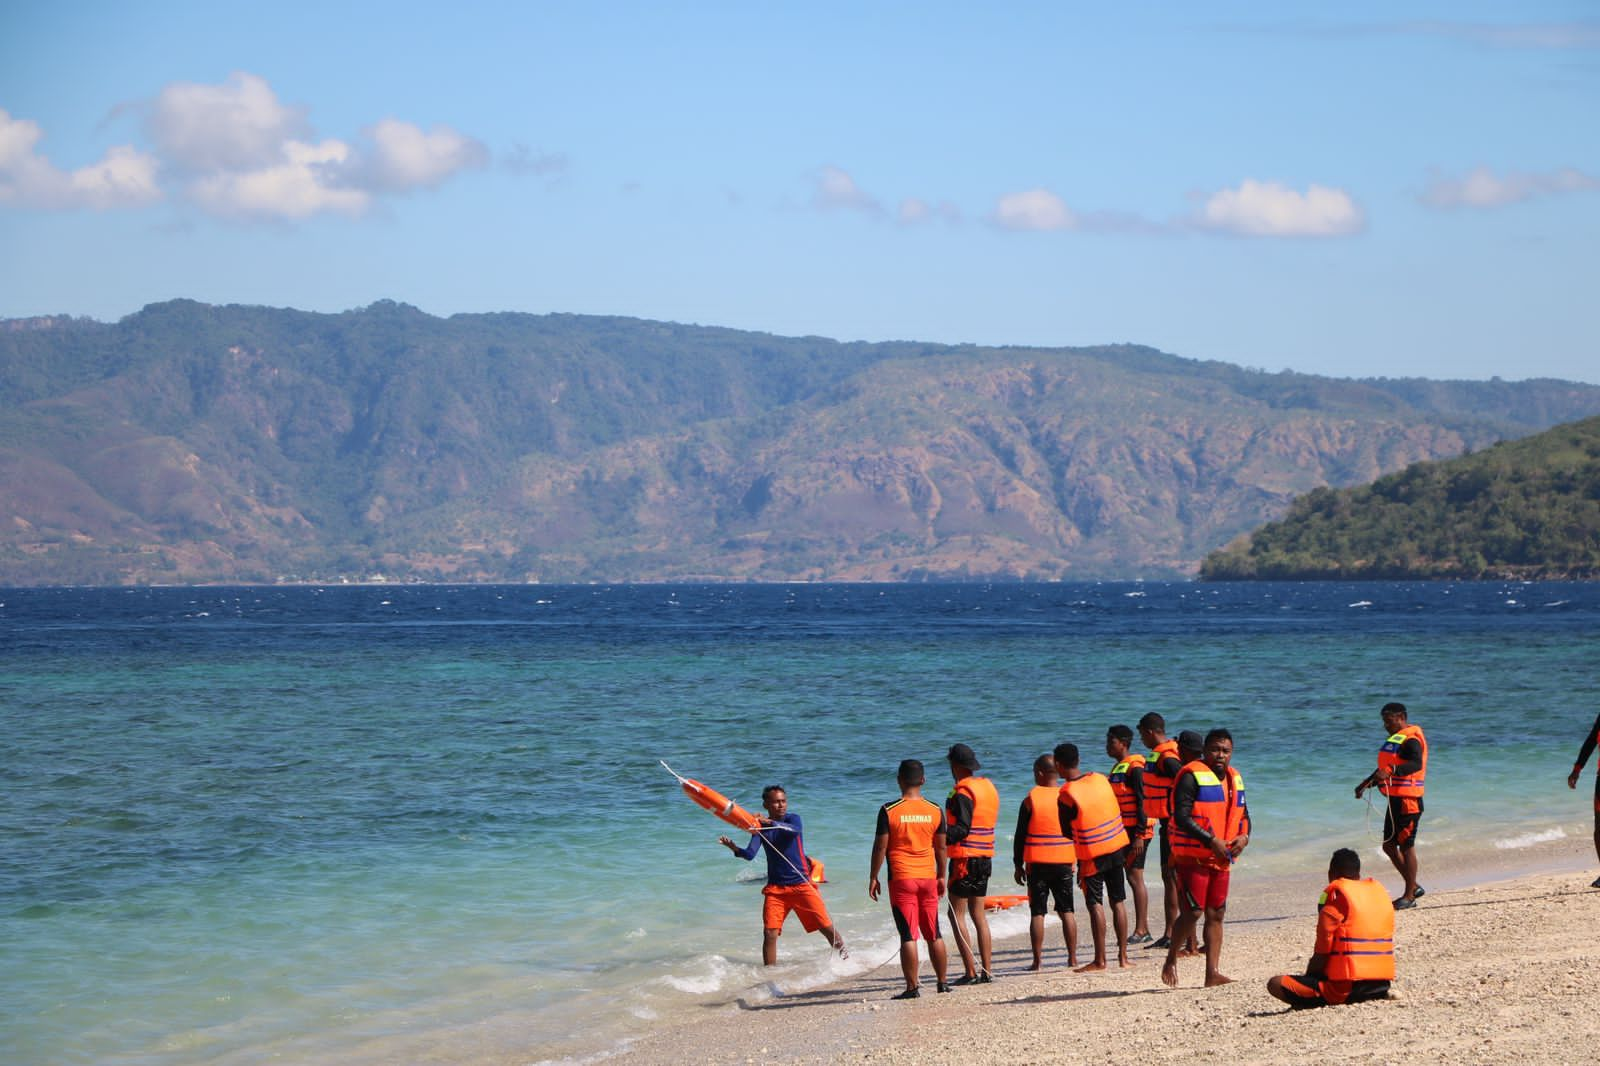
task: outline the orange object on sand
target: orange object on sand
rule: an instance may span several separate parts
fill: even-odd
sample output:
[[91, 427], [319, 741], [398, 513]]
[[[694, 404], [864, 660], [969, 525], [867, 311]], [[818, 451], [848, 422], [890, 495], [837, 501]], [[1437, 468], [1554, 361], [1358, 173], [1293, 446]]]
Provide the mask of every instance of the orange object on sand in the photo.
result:
[[1004, 910], [1027, 902], [1029, 898], [1026, 894], [988, 895], [984, 900], [984, 906], [986, 910]]
[[719, 792], [693, 779], [680, 778], [682, 789], [693, 801], [732, 825], [746, 832], [757, 833], [762, 827], [758, 818]]

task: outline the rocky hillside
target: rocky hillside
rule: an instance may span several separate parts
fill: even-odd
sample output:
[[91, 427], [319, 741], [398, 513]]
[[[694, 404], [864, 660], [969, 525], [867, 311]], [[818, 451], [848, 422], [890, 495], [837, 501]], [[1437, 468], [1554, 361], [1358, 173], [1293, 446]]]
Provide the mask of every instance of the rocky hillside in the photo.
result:
[[336, 315], [178, 301], [149, 307], [113, 325], [60, 317], [0, 323], [0, 583], [263, 582], [385, 575], [394, 580], [503, 581], [1062, 579], [1192, 575], [1204, 554], [1285, 511], [1293, 498], [1318, 486], [1361, 484], [1420, 460], [1447, 458], [1600, 411], [1600, 387], [1561, 382], [1354, 381], [1248, 371], [1131, 346], [1047, 350], [902, 343], [852, 344], [624, 319], [500, 314], [435, 318], [393, 302]]

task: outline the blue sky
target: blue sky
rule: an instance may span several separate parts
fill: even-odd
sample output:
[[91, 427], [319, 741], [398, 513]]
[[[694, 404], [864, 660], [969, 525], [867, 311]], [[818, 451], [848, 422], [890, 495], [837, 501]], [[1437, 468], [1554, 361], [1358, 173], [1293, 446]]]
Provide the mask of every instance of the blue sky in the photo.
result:
[[1258, 368], [1348, 376], [1600, 378], [1600, 5], [1590, 2], [1129, 5], [1131, 14], [1089, 4], [471, 3], [0, 3], [0, 318], [65, 312], [110, 320], [169, 297], [338, 311], [390, 297], [438, 314], [496, 310], [613, 314], [835, 338], [1065, 346], [1127, 341]]

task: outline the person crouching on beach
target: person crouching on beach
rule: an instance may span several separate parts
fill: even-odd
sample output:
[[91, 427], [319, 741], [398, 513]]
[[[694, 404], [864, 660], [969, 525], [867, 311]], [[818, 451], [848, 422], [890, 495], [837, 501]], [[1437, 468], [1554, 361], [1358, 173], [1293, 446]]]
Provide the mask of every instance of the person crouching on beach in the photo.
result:
[[869, 875], [868, 895], [877, 902], [881, 889], [878, 873], [887, 858], [891, 909], [901, 939], [900, 958], [906, 986], [894, 999], [912, 999], [920, 996], [918, 973], [919, 963], [917, 943], [919, 935], [927, 941], [939, 993], [951, 991], [947, 979], [947, 952], [939, 930], [938, 901], [945, 893], [944, 869], [946, 858], [944, 811], [921, 795], [926, 772], [920, 760], [902, 760], [897, 773], [901, 799], [884, 805], [878, 814]]
[[1035, 785], [1020, 803], [1013, 848], [1015, 883], [1027, 886], [1030, 910], [1030, 939], [1033, 971], [1041, 970], [1046, 918], [1052, 896], [1062, 925], [1069, 967], [1077, 966], [1077, 932], [1072, 893], [1076, 849], [1060, 822], [1058, 799], [1060, 787], [1052, 754], [1041, 754], [1034, 762]]
[[798, 814], [788, 813], [786, 792], [781, 786], [773, 785], [763, 790], [762, 803], [768, 814], [760, 819], [764, 831], [754, 834], [745, 848], [741, 848], [725, 835], [718, 840], [739, 858], [751, 861], [759, 849], [765, 851], [767, 860], [767, 883], [764, 889], [762, 958], [764, 965], [771, 966], [777, 963], [777, 944], [784, 922], [791, 911], [798, 915], [805, 932], [820, 932], [843, 959], [849, 957], [843, 939], [835, 930], [819, 891], [810, 876], [810, 864], [804, 853], [801, 819]]
[[1077, 968], [1076, 972], [1104, 971], [1107, 967], [1105, 897], [1110, 899], [1120, 968], [1132, 966], [1127, 956], [1127, 920], [1125, 904], [1124, 859], [1130, 841], [1123, 827], [1119, 803], [1105, 775], [1081, 770], [1078, 747], [1068, 742], [1056, 746], [1053, 754], [1058, 773], [1065, 779], [1056, 799], [1061, 826], [1069, 827], [1078, 863], [1079, 879], [1088, 910], [1095, 952], [1093, 961]]
[[[991, 873], [999, 811], [999, 795], [992, 781], [975, 773], [981, 767], [972, 748], [959, 742], [951, 747], [946, 755], [955, 784], [946, 801], [946, 839], [950, 864], [949, 883], [949, 915], [965, 972], [954, 984], [987, 983], [992, 980], [990, 931], [984, 904]], [[970, 916], [976, 942], [976, 953], [962, 932], [962, 915]]]
[[1395, 911], [1383, 887], [1372, 878], [1360, 879], [1361, 865], [1359, 855], [1349, 848], [1334, 851], [1328, 872], [1329, 882], [1319, 901], [1319, 915], [1312, 957], [1303, 976], [1280, 975], [1267, 982], [1268, 994], [1294, 1008], [1308, 1008], [1386, 998], [1395, 975], [1394, 935]]
[[[1242, 778], [1231, 765], [1233, 745], [1229, 731], [1215, 728], [1204, 738], [1202, 760], [1187, 763], [1174, 784], [1172, 825], [1173, 871], [1179, 885], [1180, 910], [1160, 978], [1170, 987], [1177, 987], [1177, 961], [1182, 943], [1192, 934], [1203, 914], [1204, 922], [1205, 987], [1212, 987], [1232, 981], [1220, 972], [1224, 917], [1232, 864], [1248, 843], [1250, 824]], [[1179, 746], [1188, 748], [1197, 738], [1181, 737]]]

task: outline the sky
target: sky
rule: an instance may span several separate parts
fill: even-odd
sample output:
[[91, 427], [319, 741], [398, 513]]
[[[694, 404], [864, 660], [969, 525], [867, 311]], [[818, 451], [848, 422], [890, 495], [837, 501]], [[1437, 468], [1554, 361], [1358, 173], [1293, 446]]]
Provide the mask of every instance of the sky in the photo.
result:
[[392, 298], [436, 315], [492, 311], [606, 314], [834, 338], [1056, 347], [1131, 342], [1198, 359], [1335, 376], [1600, 380], [1600, 0], [1287, 4], [891, 3], [555, 3], [45, 2], [0, 0], [0, 319], [64, 313], [110, 321], [171, 298], [337, 312]]

